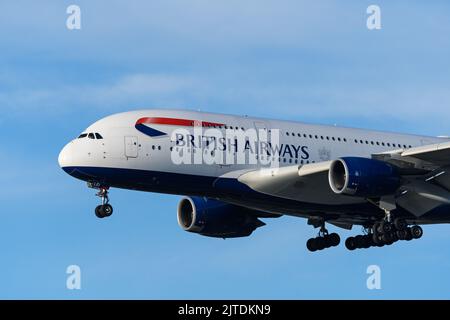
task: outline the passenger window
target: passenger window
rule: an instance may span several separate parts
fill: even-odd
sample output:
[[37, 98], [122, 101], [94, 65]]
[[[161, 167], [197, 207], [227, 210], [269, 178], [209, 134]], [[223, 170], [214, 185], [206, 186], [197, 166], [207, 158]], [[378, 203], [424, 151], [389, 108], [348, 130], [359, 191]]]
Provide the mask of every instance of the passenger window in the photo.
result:
[[95, 133], [96, 140], [97, 139], [103, 139], [103, 138], [99, 133]]
[[89, 133], [88, 136], [89, 139], [95, 139], [95, 137], [93, 133]]

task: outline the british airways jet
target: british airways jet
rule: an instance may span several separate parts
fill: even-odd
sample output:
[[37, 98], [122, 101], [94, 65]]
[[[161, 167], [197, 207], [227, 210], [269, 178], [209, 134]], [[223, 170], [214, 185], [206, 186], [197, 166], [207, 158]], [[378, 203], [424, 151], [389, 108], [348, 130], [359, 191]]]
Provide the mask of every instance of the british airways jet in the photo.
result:
[[326, 223], [348, 230], [355, 226], [362, 226], [362, 235], [346, 238], [345, 245], [349, 250], [390, 245], [400, 240], [418, 239], [423, 235], [422, 224], [450, 223], [450, 138], [413, 135], [284, 121], [182, 110], [153, 109], [115, 114], [97, 121], [64, 147], [59, 156], [59, 164], [66, 173], [85, 182], [97, 191], [102, 203], [95, 209], [96, 217], [103, 218], [110, 216], [113, 210], [108, 197], [110, 188], [116, 188], [182, 195], [177, 211], [178, 223], [183, 230], [210, 237], [229, 238], [248, 236], [266, 224], [260, 219], [281, 217], [287, 215], [305, 218], [309, 224], [318, 229], [317, 235], [306, 242], [307, 250], [314, 251], [336, 246], [340, 243], [339, 234], [327, 232]]

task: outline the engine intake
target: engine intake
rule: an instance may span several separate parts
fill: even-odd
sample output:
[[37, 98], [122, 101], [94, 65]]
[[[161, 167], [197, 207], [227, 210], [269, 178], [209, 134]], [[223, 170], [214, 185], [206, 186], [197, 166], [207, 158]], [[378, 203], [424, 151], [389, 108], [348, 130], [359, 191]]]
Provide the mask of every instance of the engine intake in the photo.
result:
[[178, 205], [177, 214], [178, 223], [181, 228], [186, 231], [200, 234], [205, 236], [225, 238], [243, 237], [248, 236], [257, 228], [265, 225], [265, 223], [258, 219], [258, 212], [253, 210], [238, 206], [207, 198], [195, 197], [188, 197], [181, 200]]
[[329, 174], [329, 184], [334, 193], [369, 198], [373, 197], [375, 198], [394, 193], [400, 185], [400, 176], [396, 168], [391, 164], [381, 161], [372, 159], [356, 157], [345, 157], [333, 161], [330, 167]]

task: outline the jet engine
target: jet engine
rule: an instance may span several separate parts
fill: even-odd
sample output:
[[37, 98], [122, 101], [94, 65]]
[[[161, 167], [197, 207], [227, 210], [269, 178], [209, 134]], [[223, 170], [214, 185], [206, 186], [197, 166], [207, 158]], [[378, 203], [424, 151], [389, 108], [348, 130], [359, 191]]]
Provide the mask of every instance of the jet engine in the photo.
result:
[[244, 237], [248, 236], [257, 228], [265, 225], [265, 223], [258, 219], [258, 212], [253, 210], [212, 199], [201, 197], [188, 197], [183, 199], [179, 202], [177, 212], [178, 224], [183, 230], [211, 237], [228, 238]]
[[391, 164], [381, 161], [372, 159], [356, 157], [345, 157], [333, 161], [330, 167], [329, 174], [329, 183], [332, 190], [337, 194], [341, 194], [359, 197], [374, 198], [394, 193], [400, 185], [400, 176], [396, 168]]

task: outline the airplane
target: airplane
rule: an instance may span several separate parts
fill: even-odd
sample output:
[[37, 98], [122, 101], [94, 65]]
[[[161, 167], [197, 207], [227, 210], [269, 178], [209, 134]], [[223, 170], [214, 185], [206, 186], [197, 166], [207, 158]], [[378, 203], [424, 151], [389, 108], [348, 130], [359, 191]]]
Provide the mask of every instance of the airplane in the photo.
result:
[[423, 237], [421, 225], [450, 223], [450, 137], [435, 137], [322, 125], [175, 109], [148, 109], [114, 114], [95, 122], [62, 149], [58, 159], [60, 167], [68, 174], [87, 183], [88, 187], [96, 189], [102, 203], [95, 208], [97, 218], [109, 217], [114, 211], [109, 201], [109, 188], [117, 188], [179, 195], [184, 196], [177, 205], [178, 224], [183, 230], [205, 236], [225, 239], [249, 236], [258, 228], [267, 224], [260, 219], [276, 218], [286, 215], [305, 218], [308, 224], [318, 229], [317, 236], [307, 239], [306, 248], [312, 252], [340, 245], [340, 236], [336, 233], [328, 233], [326, 223], [350, 231], [354, 225], [362, 227], [362, 235], [347, 237], [345, 247], [350, 250], [390, 245], [401, 240], [409, 241]]

